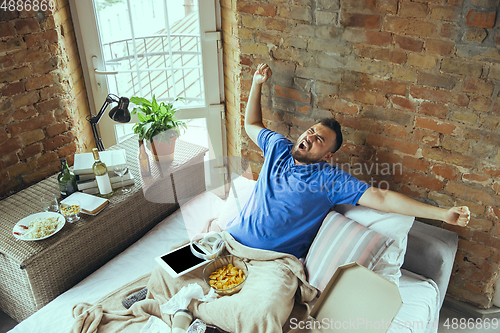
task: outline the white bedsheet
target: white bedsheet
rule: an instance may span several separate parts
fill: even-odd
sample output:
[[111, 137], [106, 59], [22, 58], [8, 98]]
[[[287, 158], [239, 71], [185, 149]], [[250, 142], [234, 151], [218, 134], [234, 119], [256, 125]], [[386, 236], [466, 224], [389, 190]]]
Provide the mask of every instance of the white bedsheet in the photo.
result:
[[436, 333], [439, 325], [439, 303], [440, 297], [439, 290], [435, 282], [432, 280], [403, 269], [399, 287], [403, 305], [396, 316], [388, 333]]
[[[172, 247], [189, 240], [187, 229], [193, 232], [199, 227], [203, 226], [207, 219], [215, 219], [222, 208], [224, 201], [209, 191], [200, 195], [184, 205], [181, 209], [177, 211], [156, 226], [143, 237], [120, 254], [71, 289], [62, 294], [8, 332], [17, 333], [66, 333], [70, 331], [74, 321], [71, 310], [75, 304], [82, 302], [94, 303], [107, 294], [129, 282], [152, 271], [156, 265], [155, 258], [169, 251]], [[196, 204], [196, 209], [191, 208]]]

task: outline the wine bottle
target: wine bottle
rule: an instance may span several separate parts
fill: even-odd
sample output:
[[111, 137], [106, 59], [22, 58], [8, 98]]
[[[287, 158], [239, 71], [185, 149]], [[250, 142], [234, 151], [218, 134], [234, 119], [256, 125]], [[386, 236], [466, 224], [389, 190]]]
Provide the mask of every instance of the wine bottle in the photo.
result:
[[142, 139], [139, 139], [139, 151], [138, 158], [141, 175], [144, 177], [150, 176], [151, 172], [150, 170], [150, 166], [149, 157], [145, 149], [144, 142]]
[[111, 197], [114, 192], [111, 185], [106, 164], [101, 161], [99, 155], [97, 148], [93, 148], [92, 152], [93, 152], [94, 159], [95, 161], [93, 165], [93, 171], [97, 184], [99, 190], [100, 196], [107, 198]]
[[61, 171], [57, 177], [58, 181], [59, 188], [61, 196], [64, 198], [70, 195], [78, 190], [77, 182], [76, 181], [76, 177], [69, 169], [66, 158], [60, 158], [61, 166]]

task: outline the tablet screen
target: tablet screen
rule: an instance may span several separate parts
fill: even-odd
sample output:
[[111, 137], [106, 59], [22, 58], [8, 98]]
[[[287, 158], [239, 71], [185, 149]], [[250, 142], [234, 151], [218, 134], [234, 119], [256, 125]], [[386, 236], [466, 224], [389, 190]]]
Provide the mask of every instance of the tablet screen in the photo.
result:
[[189, 244], [177, 250], [167, 254], [160, 258], [167, 264], [178, 274], [188, 269], [206, 261], [206, 260], [195, 257], [192, 253]]

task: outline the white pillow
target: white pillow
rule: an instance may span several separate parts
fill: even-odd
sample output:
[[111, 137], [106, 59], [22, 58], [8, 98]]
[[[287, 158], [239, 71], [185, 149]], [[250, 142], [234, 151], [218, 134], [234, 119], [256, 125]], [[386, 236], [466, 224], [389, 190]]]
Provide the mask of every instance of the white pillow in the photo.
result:
[[401, 275], [400, 269], [404, 261], [407, 245], [407, 241], [408, 233], [413, 224], [414, 217], [391, 213], [381, 211], [362, 206], [342, 205], [337, 205], [334, 210], [338, 212], [353, 220], [354, 220], [370, 229], [396, 241], [389, 247], [380, 260], [375, 266], [373, 271], [399, 286], [399, 279]]
[[221, 230], [227, 230], [227, 224], [231, 221], [237, 216], [238, 216], [247, 201], [250, 197], [255, 187], [256, 181], [248, 179], [242, 176], [238, 176], [237, 174], [233, 173], [231, 176], [231, 186], [228, 198], [226, 200], [222, 210], [218, 217], [217, 224]]

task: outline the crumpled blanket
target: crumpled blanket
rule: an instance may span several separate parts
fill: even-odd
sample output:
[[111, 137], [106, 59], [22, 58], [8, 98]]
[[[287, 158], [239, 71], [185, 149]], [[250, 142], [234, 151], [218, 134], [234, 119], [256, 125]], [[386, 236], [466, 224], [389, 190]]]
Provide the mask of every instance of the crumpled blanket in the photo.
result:
[[[215, 325], [226, 331], [237, 333], [274, 333], [288, 330], [290, 319], [304, 320], [308, 317], [310, 310], [309, 304], [316, 298], [317, 290], [308, 284], [302, 264], [296, 257], [287, 254], [251, 248], [240, 244], [226, 231], [221, 234], [226, 242], [226, 251], [245, 260], [249, 269], [248, 278], [240, 292], [230, 296], [223, 296], [214, 301], [207, 303], [193, 300], [188, 308], [198, 318], [209, 324]], [[171, 327], [172, 316], [161, 313], [160, 306], [165, 303], [183, 287], [191, 283], [200, 283], [206, 295], [210, 289], [203, 280], [203, 267], [177, 278], [173, 278], [158, 265], [152, 273], [128, 284], [103, 298], [96, 304], [81, 303], [74, 306], [73, 311], [75, 321], [71, 333], [118, 332], [139, 332], [151, 316], [159, 317]], [[146, 285], [149, 291], [145, 300], [137, 302], [127, 310], [122, 307], [121, 300], [141, 289]]]

